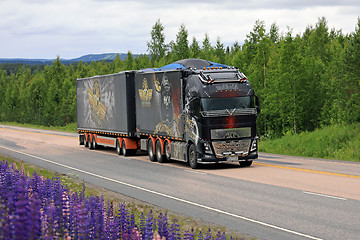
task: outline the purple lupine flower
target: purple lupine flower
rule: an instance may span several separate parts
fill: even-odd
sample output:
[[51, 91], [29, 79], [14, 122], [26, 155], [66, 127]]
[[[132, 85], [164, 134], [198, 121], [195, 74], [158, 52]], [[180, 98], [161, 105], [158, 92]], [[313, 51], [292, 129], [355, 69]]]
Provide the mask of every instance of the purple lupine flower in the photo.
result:
[[212, 239], [212, 235], [210, 227], [207, 232], [205, 238], [204, 236], [204, 240], [211, 240]]
[[161, 237], [165, 237], [167, 239], [169, 238], [168, 221], [166, 212], [164, 215], [161, 213], [160, 212], [158, 219], [158, 232]]
[[197, 237], [198, 240], [203, 240], [204, 238], [204, 237], [201, 231], [200, 231], [198, 235], [198, 239]]
[[177, 219], [174, 219], [172, 224], [171, 226], [169, 239], [172, 240], [180, 240], [180, 231], [178, 221]]
[[139, 229], [142, 236], [142, 238], [144, 238], [145, 230], [146, 223], [145, 218], [143, 213], [141, 213], [140, 218], [140, 227]]
[[113, 216], [110, 216], [108, 219], [106, 226], [105, 238], [108, 239], [114, 240], [119, 239], [119, 231], [117, 231]]
[[135, 222], [135, 217], [133, 213], [132, 213], [130, 217], [130, 224], [131, 230], [132, 232], [135, 227], [136, 227]]
[[87, 221], [86, 214], [87, 212], [85, 206], [81, 203], [77, 203], [74, 207], [76, 206], [76, 212], [75, 210], [76, 216], [76, 221], [77, 219], [76, 226], [76, 239], [86, 239], [87, 237], [88, 226]]
[[[68, 191], [61, 183], [58, 178], [51, 179], [45, 179], [35, 173], [31, 177], [25, 176], [24, 167], [20, 172], [14, 164], [10, 167], [6, 164], [0, 162], [0, 239], [14, 239], [18, 238], [35, 239], [112, 239], [131, 239], [135, 240], [156, 238], [178, 240], [181, 236], [178, 223], [175, 218], [169, 229], [167, 215], [160, 213], [156, 221], [151, 210], [146, 219], [142, 212], [139, 222], [140, 226], [138, 230], [135, 225], [135, 216], [127, 210], [125, 204], [119, 205], [115, 214], [113, 202], [111, 202], [106, 206], [103, 196], [99, 197], [93, 196], [85, 197], [85, 185], [83, 181], [83, 189], [81, 193], [72, 193], [71, 189]], [[209, 229], [205, 236], [200, 232], [198, 238], [199, 240], [212, 239], [211, 230]], [[195, 239], [194, 230], [184, 232], [184, 239]], [[221, 240], [226, 239], [225, 233], [218, 232], [214, 239]], [[154, 232], [157, 228], [158, 233]]]
[[30, 200], [30, 205], [29, 203], [30, 209], [29, 214], [30, 218], [29, 237], [29, 239], [40, 239], [41, 235], [41, 221], [40, 208], [40, 204], [41, 204], [36, 192], [34, 192], [31, 199]]
[[226, 240], [226, 234], [219, 231], [218, 232], [216, 238], [216, 240]]
[[71, 222], [70, 221], [70, 201], [68, 193], [65, 190], [62, 194], [61, 199], [61, 205], [62, 213], [61, 211], [63, 222], [63, 235], [65, 235], [69, 233], [70, 231], [70, 226]]
[[19, 239], [23, 236], [26, 238], [30, 237], [27, 235], [29, 230], [28, 227], [29, 217], [27, 216], [29, 208], [28, 203], [29, 205], [29, 199], [23, 184], [24, 182], [25, 181], [21, 181], [22, 184], [17, 185], [15, 190], [16, 192], [14, 200], [14, 204], [15, 208], [13, 212], [11, 214], [9, 220], [10, 218], [10, 226], [11, 232], [10, 234], [11, 238], [15, 239]]
[[193, 228], [191, 231], [186, 230], [184, 234], [184, 239], [190, 240], [194, 240], [195, 239], [195, 235], [194, 230]]
[[143, 239], [146, 240], [152, 240], [153, 236], [153, 216], [152, 211], [151, 209], [146, 220], [146, 223], [144, 231]]

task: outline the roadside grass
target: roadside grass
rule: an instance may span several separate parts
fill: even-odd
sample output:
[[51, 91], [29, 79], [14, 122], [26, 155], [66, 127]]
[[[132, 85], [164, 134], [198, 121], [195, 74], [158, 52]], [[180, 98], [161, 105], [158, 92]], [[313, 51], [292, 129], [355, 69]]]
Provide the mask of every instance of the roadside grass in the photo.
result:
[[15, 165], [19, 170], [23, 168], [26, 175], [31, 176], [34, 172], [48, 179], [59, 178], [63, 185], [75, 192], [81, 193], [84, 189], [86, 197], [93, 195], [96, 196], [103, 196], [107, 205], [111, 203], [116, 207], [120, 203], [126, 204], [126, 208], [134, 214], [136, 222], [140, 221], [141, 214], [148, 215], [151, 210], [155, 217], [161, 213], [167, 214], [170, 223], [175, 219], [178, 221], [180, 232], [190, 231], [193, 229], [197, 236], [201, 230], [204, 235], [208, 232], [209, 228], [215, 236], [217, 232], [226, 232], [226, 239], [234, 239], [255, 240], [256, 238], [227, 229], [225, 227], [212, 224], [208, 222], [204, 219], [196, 220], [181, 214], [155, 206], [146, 203], [139, 200], [128, 197], [81, 181], [75, 174], [70, 174], [66, 175], [57, 173], [26, 163], [22, 161], [5, 156], [0, 155], [0, 161], [4, 161]]
[[15, 122], [0, 122], [0, 124], [13, 126], [30, 128], [48, 130], [55, 131], [59, 131], [75, 133], [77, 132], [77, 123], [70, 123], [64, 126], [48, 126], [31, 124], [27, 124]]
[[259, 144], [259, 150], [263, 152], [297, 156], [331, 159], [351, 161], [360, 162], [360, 123], [348, 125], [335, 125], [329, 126], [310, 132], [305, 132], [298, 134], [288, 134], [278, 139], [269, 139], [261, 140]]

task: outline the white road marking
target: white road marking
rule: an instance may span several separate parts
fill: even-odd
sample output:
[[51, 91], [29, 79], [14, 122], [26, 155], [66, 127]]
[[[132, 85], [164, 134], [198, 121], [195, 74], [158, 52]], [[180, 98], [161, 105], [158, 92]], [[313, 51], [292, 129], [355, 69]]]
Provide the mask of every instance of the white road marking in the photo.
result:
[[303, 191], [303, 193], [313, 195], [324, 197], [329, 198], [341, 200], [347, 200], [347, 199], [339, 197], [328, 195], [316, 193]]
[[129, 187], [146, 192], [174, 200], [191, 205], [205, 209], [232, 217], [250, 222], [271, 228], [292, 234], [310, 239], [319, 240], [323, 239], [319, 238], [298, 232], [270, 224], [242, 216], [211, 207], [176, 197], [162, 193], [131, 184], [120, 181], [103, 176], [93, 173], [79, 169], [63, 164], [52, 161], [47, 159], [15, 150], [6, 147], [0, 146], [1, 148], [21, 154], [44, 161], [50, 163], [72, 170], [86, 174], [95, 177], [123, 185]]
[[191, 170], [183, 170], [190, 173], [200, 174], [203, 175], [207, 175], [207, 173], [200, 172]]

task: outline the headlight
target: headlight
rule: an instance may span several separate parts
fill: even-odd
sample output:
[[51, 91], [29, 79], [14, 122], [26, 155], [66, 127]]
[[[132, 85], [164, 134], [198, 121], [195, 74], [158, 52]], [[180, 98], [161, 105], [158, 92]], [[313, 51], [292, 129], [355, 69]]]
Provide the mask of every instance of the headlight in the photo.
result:
[[203, 145], [204, 149], [204, 153], [207, 154], [213, 154], [213, 152], [212, 152], [210, 144], [208, 142], [204, 142]]
[[251, 146], [250, 151], [250, 152], [255, 151], [257, 151], [257, 141], [258, 140], [254, 139]]

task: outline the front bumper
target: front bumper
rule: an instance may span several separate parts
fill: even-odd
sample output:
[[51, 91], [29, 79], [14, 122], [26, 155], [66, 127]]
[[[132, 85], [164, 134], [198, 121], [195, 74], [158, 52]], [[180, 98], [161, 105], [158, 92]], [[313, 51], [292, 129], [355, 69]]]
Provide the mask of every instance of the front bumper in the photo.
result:
[[202, 163], [219, 162], [232, 162], [252, 160], [258, 158], [257, 137], [253, 138], [246, 139], [225, 141], [203, 142], [202, 144], [202, 148], [198, 155], [198, 162]]

